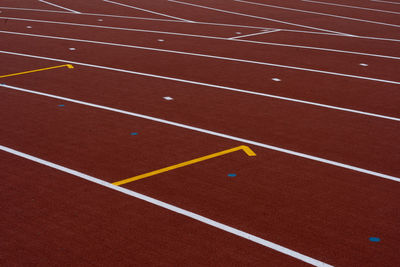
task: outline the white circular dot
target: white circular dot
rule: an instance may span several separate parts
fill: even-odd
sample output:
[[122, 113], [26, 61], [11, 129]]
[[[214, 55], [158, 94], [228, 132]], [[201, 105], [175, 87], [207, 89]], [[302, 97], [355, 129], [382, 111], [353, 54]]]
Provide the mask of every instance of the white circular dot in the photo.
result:
[[365, 67], [369, 65], [365, 63], [360, 63], [359, 65]]
[[272, 78], [272, 80], [278, 82], [282, 80], [278, 78]]
[[236, 32], [236, 34], [243, 34], [240, 32]]
[[162, 98], [164, 98], [164, 99], [169, 101], [174, 99], [171, 97], [167, 96]]
[[70, 51], [76, 50], [76, 48], [69, 48]]
[[98, 19], [99, 22], [103, 21], [103, 19]]
[[158, 39], [159, 42], [164, 42], [164, 40], [162, 39]]
[[28, 26], [25, 28], [31, 29], [32, 27], [33, 26]]

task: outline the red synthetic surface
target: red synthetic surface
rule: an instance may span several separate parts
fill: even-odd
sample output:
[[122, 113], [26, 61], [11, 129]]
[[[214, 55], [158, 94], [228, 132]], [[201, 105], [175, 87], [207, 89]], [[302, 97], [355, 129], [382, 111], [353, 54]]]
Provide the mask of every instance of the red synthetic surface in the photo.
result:
[[[241, 59], [347, 74], [399, 82], [399, 59], [357, 55], [350, 52], [358, 52], [397, 57], [400, 53], [398, 42], [284, 31], [253, 36], [241, 39], [344, 50], [348, 53], [235, 41], [227, 38], [260, 32], [260, 29], [178, 22], [6, 9], [0, 9], [0, 50], [92, 64], [288, 97], [400, 118], [399, 84], [388, 83], [235, 61]], [[400, 258], [397, 252], [400, 241], [399, 186], [397, 182], [255, 146], [249, 145], [258, 156], [252, 158], [237, 152], [134, 182], [122, 186], [246, 232], [334, 266], [400, 266]], [[301, 266], [306, 264], [294, 258], [165, 209], [5, 152], [0, 150], [1, 187], [0, 260], [1, 266], [52, 265], [75, 265], [240, 266]], [[400, 129], [398, 121], [390, 120], [187, 83], [76, 65], [74, 69], [61, 68], [0, 79], [0, 83], [156, 117], [311, 155], [394, 176], [400, 178]], [[0, 145], [76, 170], [109, 182], [116, 181], [238, 146], [243, 143], [135, 117], [0, 87], [1, 111]], [[183, 1], [296, 23], [346, 33], [396, 39], [400, 32], [394, 27], [329, 18], [229, 1]], [[119, 1], [118, 2], [190, 20], [306, 31], [308, 29], [186, 6], [166, 1]], [[251, 0], [256, 2], [395, 24], [398, 15], [384, 15], [360, 10], [295, 1]], [[79, 2], [55, 0], [51, 3], [82, 12], [167, 19], [156, 15], [95, 0]], [[64, 64], [59, 62], [0, 53], [0, 76]], [[15, 20], [11, 18], [20, 18], [107, 26], [218, 37], [220, 39]], [[54, 10], [59, 9], [36, 1], [3, 1], [0, 6]], [[124, 47], [120, 45], [129, 45], [230, 58], [234, 60]], [[53, 36], [119, 44], [111, 45], [49, 38]], [[363, 7], [385, 9], [383, 3], [370, 2]], [[368, 238], [377, 236], [382, 240], [374, 244]], [[13, 33], [46, 35], [41, 38]], [[363, 6], [362, 1], [352, 1], [351, 5]], [[331, 3], [349, 4], [338, 0]]]

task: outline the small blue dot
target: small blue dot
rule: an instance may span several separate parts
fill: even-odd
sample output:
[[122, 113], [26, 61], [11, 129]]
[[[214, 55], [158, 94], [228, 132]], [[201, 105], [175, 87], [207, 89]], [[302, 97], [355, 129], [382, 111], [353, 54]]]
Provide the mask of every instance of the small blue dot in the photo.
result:
[[236, 174], [232, 173], [227, 175], [229, 176], [227, 177], [236, 177]]
[[136, 132], [132, 132], [131, 135], [138, 135], [138, 133]]
[[380, 242], [380, 238], [376, 237], [371, 237], [368, 239], [372, 242]]
[[66, 105], [57, 105], [60, 107], [64, 107]]

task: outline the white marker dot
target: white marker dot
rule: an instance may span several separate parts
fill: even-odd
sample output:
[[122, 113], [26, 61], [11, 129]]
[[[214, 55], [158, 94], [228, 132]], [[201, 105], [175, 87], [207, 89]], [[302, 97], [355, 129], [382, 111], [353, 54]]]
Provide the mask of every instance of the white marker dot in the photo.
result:
[[272, 80], [278, 82], [282, 80], [278, 78], [272, 78]]
[[69, 50], [74, 51], [72, 50], [76, 50], [76, 48], [69, 48]]
[[171, 97], [167, 96], [162, 98], [164, 98], [164, 99], [169, 101], [174, 99]]
[[31, 29], [32, 27], [33, 26], [28, 26], [25, 28]]
[[162, 39], [158, 39], [159, 42], [164, 42], [164, 40]]
[[359, 64], [359, 65], [364, 67], [368, 66], [368, 64], [362, 63]]
[[236, 32], [236, 34], [243, 34], [240, 32]]
[[98, 19], [99, 22], [103, 21], [103, 19]]

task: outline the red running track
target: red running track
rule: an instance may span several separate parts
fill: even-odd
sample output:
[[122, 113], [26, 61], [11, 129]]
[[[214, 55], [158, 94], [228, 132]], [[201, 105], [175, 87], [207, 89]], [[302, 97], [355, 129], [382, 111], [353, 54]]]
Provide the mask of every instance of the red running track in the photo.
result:
[[[213, 87], [79, 65], [71, 70], [63, 68], [4, 78], [0, 82], [34, 91], [30, 93], [0, 86], [2, 108], [0, 139], [1, 145], [92, 176], [107, 182], [113, 182], [241, 145], [246, 143], [216, 136], [211, 133], [216, 132], [343, 163], [365, 169], [399, 177], [399, 121], [315, 106]], [[97, 16], [21, 10], [1, 9], [3, 19], [10, 17], [1, 27], [0, 57], [3, 62], [0, 75], [63, 64], [47, 59], [55, 58], [181, 79], [276, 95], [399, 118], [397, 73], [398, 59], [376, 55], [397, 56], [398, 50], [394, 41], [341, 37], [331, 43], [332, 35], [313, 34], [307, 45], [336, 49], [345, 49], [348, 53], [226, 40], [230, 37], [260, 32], [253, 28], [108, 17], [100, 25], [220, 37], [219, 39], [150, 32], [128, 32], [124, 30], [17, 20], [11, 18], [19, 18], [98, 25]], [[334, 266], [397, 266], [400, 260], [396, 252], [399, 243], [398, 182], [249, 144], [258, 156], [252, 158], [237, 152], [127, 184], [122, 187], [141, 193], [238, 229], [305, 255]], [[302, 261], [200, 222], [89, 182], [6, 152], [2, 149], [0, 160], [4, 182], [0, 189], [2, 193], [2, 254], [0, 261], [5, 265], [52, 264], [115, 265], [288, 266], [304, 265]], [[269, 27], [259, 21], [231, 15], [217, 16], [185, 6], [186, 19]], [[119, 7], [111, 11], [94, 1], [83, 4], [57, 0], [51, 3], [86, 12], [135, 16], [136, 10]], [[139, 113], [212, 131], [208, 134], [120, 113], [119, 109]], [[177, 16], [175, 5], [166, 1], [135, 1], [138, 7]], [[279, 35], [290, 44], [301, 44], [301, 32], [280, 32], [257, 36], [280, 44]], [[50, 97], [62, 96], [119, 110], [109, 111]], [[230, 11], [240, 4], [233, 1], [220, 1], [215, 5]], [[309, 69], [297, 70], [257, 64], [254, 61]], [[14, 7], [43, 8], [32, 1]], [[241, 4], [243, 13], [260, 11]], [[96, 43], [92, 41], [138, 46], [143, 48]], [[286, 3], [292, 8], [306, 8], [293, 2]], [[338, 30], [341, 24], [328, 23], [331, 29]], [[336, 74], [321, 74], [310, 70], [330, 71]], [[370, 242], [369, 237], [379, 237], [381, 242]], [[359, 18], [368, 19], [367, 12], [360, 12]], [[80, 40], [58, 40], [54, 36]], [[350, 52], [371, 53], [375, 55], [359, 55]], [[22, 53], [19, 57], [3, 51]], [[345, 74], [364, 78], [345, 77], [337, 74]], [[359, 26], [353, 23], [350, 29], [357, 30]], [[368, 67], [359, 66], [368, 59]], [[43, 92], [51, 95], [38, 95], [33, 92]], [[315, 27], [325, 27], [321, 21]], [[192, 54], [177, 54], [171, 50]], [[374, 81], [365, 77], [389, 81]], [[236, 59], [253, 61], [245, 63]]]

